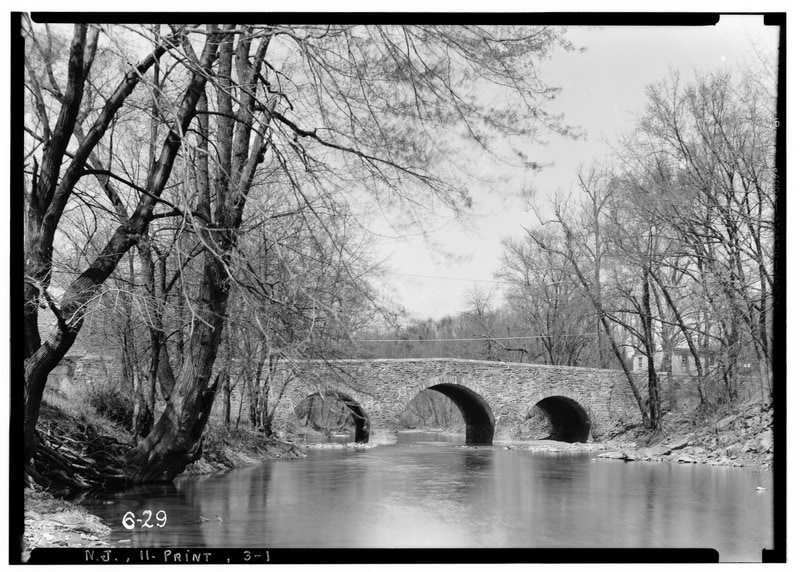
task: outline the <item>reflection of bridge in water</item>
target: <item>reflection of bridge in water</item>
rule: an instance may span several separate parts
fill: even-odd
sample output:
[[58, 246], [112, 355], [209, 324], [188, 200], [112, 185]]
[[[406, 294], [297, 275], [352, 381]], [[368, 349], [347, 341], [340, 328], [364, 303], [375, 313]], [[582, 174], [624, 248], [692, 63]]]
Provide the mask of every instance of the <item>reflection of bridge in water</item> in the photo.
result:
[[571, 442], [581, 442], [603, 438], [614, 426], [636, 424], [641, 419], [626, 379], [622, 371], [560, 366], [440, 358], [436, 359], [314, 360], [301, 363], [296, 379], [289, 385], [276, 413], [275, 427], [279, 428], [296, 417], [295, 409], [305, 398], [317, 394], [338, 399], [351, 410], [356, 428], [356, 442], [395, 442], [400, 415], [413, 398], [425, 389], [438, 391], [452, 400], [461, 412], [466, 426], [466, 443], [471, 444], [489, 444], [496, 438], [511, 439], [524, 436], [526, 424], [537, 407], [547, 416], [551, 425], [551, 438]]

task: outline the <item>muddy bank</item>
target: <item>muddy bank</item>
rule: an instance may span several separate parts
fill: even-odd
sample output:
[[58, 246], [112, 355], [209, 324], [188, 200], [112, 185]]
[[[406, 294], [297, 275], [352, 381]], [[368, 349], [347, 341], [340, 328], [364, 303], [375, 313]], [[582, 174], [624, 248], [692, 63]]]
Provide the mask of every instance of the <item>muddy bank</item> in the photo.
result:
[[281, 460], [301, 458], [304, 454], [301, 448], [295, 443], [242, 430], [230, 431], [215, 428], [209, 430], [204, 440], [201, 458], [188, 466], [180, 476], [191, 476], [256, 465], [269, 460]]

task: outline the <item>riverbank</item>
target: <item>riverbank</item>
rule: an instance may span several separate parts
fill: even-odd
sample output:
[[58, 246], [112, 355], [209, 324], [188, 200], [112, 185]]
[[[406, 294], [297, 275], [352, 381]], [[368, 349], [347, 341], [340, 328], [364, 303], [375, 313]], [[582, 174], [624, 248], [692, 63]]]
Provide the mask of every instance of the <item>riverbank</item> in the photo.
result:
[[637, 428], [630, 429], [602, 442], [573, 444], [551, 441], [536, 441], [524, 447], [534, 451], [571, 452], [599, 452], [598, 458], [626, 461], [672, 462], [690, 464], [704, 464], [714, 466], [746, 467], [763, 471], [772, 469], [774, 460], [773, 415], [772, 407], [759, 404], [741, 405], [724, 415], [706, 416], [693, 412], [676, 415], [665, 415], [661, 431], [652, 432]]
[[[546, 439], [497, 441], [493, 445], [519, 450], [560, 453], [597, 453], [599, 458], [629, 461], [647, 461], [703, 464], [714, 466], [746, 467], [761, 470], [770, 470], [773, 466], [773, 411], [771, 405], [766, 406], [759, 403], [741, 405], [725, 413], [702, 415], [696, 412], [688, 412], [680, 414], [667, 414], [663, 417], [661, 430], [656, 432], [645, 430], [641, 427], [634, 427], [615, 434], [606, 440], [586, 443], [570, 443]], [[443, 432], [434, 428], [425, 428], [424, 432]]]
[[[98, 518], [63, 498], [69, 498], [69, 490], [55, 484], [48, 489], [30, 480], [24, 491], [24, 531], [22, 539], [22, 560], [27, 561], [33, 548], [68, 547], [72, 548], [109, 546], [110, 529]], [[200, 459], [188, 466], [182, 475], [193, 476], [260, 464], [268, 460], [301, 458], [305, 453], [293, 443], [243, 430], [228, 430], [215, 426], [208, 426]], [[118, 425], [84, 407], [72, 407], [56, 400], [43, 404], [39, 421], [39, 429], [56, 446], [68, 444], [71, 449], [85, 450], [88, 441], [107, 440], [122, 450], [134, 445], [127, 432]], [[40, 471], [50, 477], [54, 475]]]
[[[756, 403], [740, 405], [723, 414], [708, 416], [692, 413], [677, 415], [665, 415], [662, 431], [655, 433], [646, 433], [640, 430], [620, 436], [623, 444], [631, 438], [634, 447], [617, 447], [617, 452], [625, 456], [625, 461], [663, 461], [683, 463], [698, 463], [715, 466], [749, 467], [759, 470], [771, 470], [774, 462], [774, 418], [772, 406]], [[616, 440], [608, 444], [613, 447]]]
[[50, 493], [36, 487], [27, 487], [24, 492], [24, 531], [22, 539], [22, 562], [29, 560], [31, 550], [35, 547], [48, 548], [105, 547], [110, 546], [111, 529], [102, 522], [100, 518], [88, 513], [83, 509], [67, 501], [56, 498]]
[[187, 466], [181, 476], [192, 476], [256, 465], [269, 460], [283, 460], [300, 458], [305, 455], [297, 444], [272, 437], [268, 437], [245, 430], [228, 430], [216, 427], [209, 427], [204, 438], [202, 455], [200, 459]]

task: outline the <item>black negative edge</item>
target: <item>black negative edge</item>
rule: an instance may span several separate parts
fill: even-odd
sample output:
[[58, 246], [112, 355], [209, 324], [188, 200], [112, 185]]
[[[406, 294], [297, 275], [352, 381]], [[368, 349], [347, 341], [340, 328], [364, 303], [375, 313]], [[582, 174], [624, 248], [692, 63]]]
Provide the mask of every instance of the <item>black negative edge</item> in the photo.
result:
[[703, 26], [716, 25], [721, 14], [712, 12], [679, 13], [675, 12], [491, 12], [484, 13], [468, 12], [331, 12], [89, 12], [31, 12], [33, 21], [45, 23], [176, 23], [241, 22], [245, 19], [248, 23], [345, 24], [367, 23], [378, 24], [444, 24], [448, 23], [495, 24], [582, 25], [603, 26], [632, 25], [685, 26]]
[[12, 12], [9, 19], [11, 60], [9, 82], [10, 97], [9, 138], [10, 142], [9, 171], [9, 218], [7, 227], [9, 250], [9, 312], [10, 324], [8, 384], [9, 422], [8, 440], [9, 448], [9, 515], [9, 545], [9, 564], [21, 563], [22, 538], [24, 531], [24, 494], [23, 449], [20, 437], [22, 433], [24, 409], [24, 344], [22, 279], [24, 272], [23, 230], [24, 150], [23, 140], [24, 126], [24, 40], [22, 36], [22, 13]]
[[[682, 549], [637, 549], [633, 548], [563, 549], [390, 549], [279, 549], [250, 548], [226, 549], [180, 548], [120, 549], [99, 547], [95, 548], [71, 548], [33, 549], [29, 564], [153, 564], [157, 565], [172, 564], [224, 564], [433, 564], [441, 563], [468, 564], [493, 563], [497, 564], [526, 563], [564, 564], [585, 563], [719, 563], [718, 551], [711, 549], [698, 548]], [[140, 553], [146, 550], [150, 559], [143, 562]]]

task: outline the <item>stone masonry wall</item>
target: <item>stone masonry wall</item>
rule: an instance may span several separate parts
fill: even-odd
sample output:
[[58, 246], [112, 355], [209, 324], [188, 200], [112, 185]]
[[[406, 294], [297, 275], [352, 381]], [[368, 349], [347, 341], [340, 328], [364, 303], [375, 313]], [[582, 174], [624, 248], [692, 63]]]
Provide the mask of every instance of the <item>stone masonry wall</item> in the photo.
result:
[[112, 387], [121, 383], [121, 365], [116, 357], [92, 354], [71, 354], [63, 358], [59, 363], [50, 373], [48, 377], [48, 389], [62, 391], [73, 385], [84, 387], [94, 386], [98, 387], [107, 385]]
[[331, 390], [345, 395], [359, 404], [369, 417], [371, 441], [391, 439], [395, 436], [400, 415], [408, 404], [420, 391], [441, 383], [448, 383], [467, 387], [481, 396], [489, 406], [495, 422], [495, 439], [510, 439], [524, 423], [529, 413], [538, 402], [548, 397], [561, 396], [572, 399], [582, 407], [590, 419], [592, 438], [601, 439], [615, 427], [639, 423], [640, 417], [623, 371], [456, 359], [384, 359], [380, 360], [362, 360], [308, 361], [299, 375], [299, 379], [292, 384], [276, 415], [277, 427], [293, 417], [295, 406], [308, 396], [318, 391]]

